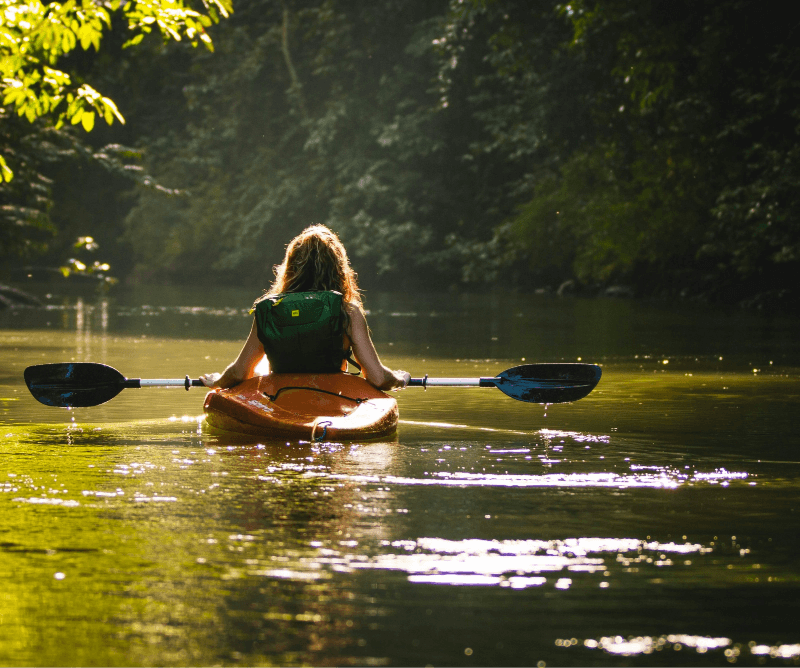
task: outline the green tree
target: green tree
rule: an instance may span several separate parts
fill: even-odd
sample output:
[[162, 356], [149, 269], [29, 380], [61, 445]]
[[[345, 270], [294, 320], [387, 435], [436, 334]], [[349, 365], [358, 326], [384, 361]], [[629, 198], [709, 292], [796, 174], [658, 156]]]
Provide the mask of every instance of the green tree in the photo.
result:
[[76, 51], [100, 50], [103, 37], [114, 30], [126, 32], [125, 46], [137, 45], [149, 32], [159, 32], [164, 40], [184, 40], [213, 48], [206, 28], [231, 12], [231, 0], [203, 0], [203, 10], [194, 9], [180, 0], [107, 0], [69, 0], [63, 3], [34, 1], [0, 0], [0, 92], [3, 106], [0, 110], [3, 127], [0, 148], [0, 196], [4, 202], [0, 215], [0, 254], [24, 256], [42, 251], [54, 229], [50, 216], [52, 181], [42, 173], [44, 166], [68, 155], [82, 155], [122, 173], [126, 171], [121, 159], [132, 152], [119, 146], [110, 146], [101, 151], [93, 151], [68, 129], [79, 124], [87, 133], [94, 128], [97, 116], [109, 123], [124, 120], [115, 103], [63, 64], [72, 62]]
[[[536, 179], [535, 193], [516, 218], [513, 226], [535, 265], [557, 264], [563, 276], [571, 272], [588, 282], [632, 281], [649, 289], [727, 297], [780, 290], [791, 285], [798, 266], [798, 204], [792, 193], [798, 170], [800, 89], [793, 74], [800, 61], [792, 26], [777, 12], [763, 12], [760, 4], [747, 0], [676, 2], [653, 0], [633, 7], [623, 0], [577, 1], [556, 8], [572, 27], [571, 39], [557, 53], [567, 59], [585, 85], [564, 98], [544, 103], [567, 114], [570, 106], [589, 115], [584, 141], [575, 144], [555, 170]], [[557, 152], [558, 133], [548, 127], [550, 149]], [[567, 252], [550, 253], [554, 238]]]
[[[115, 118], [125, 122], [114, 102], [100, 93], [87, 83], [75, 81], [70, 74], [56, 67], [57, 63], [77, 47], [99, 50], [103, 33], [112, 28], [112, 13], [119, 13], [124, 17], [130, 37], [126, 45], [135, 45], [156, 27], [165, 39], [181, 40], [184, 36], [195, 46], [200, 42], [212, 49], [212, 42], [205, 29], [221, 15], [226, 17], [231, 10], [231, 0], [203, 0], [207, 14], [193, 10], [180, 0], [137, 1], [117, 0], [69, 0], [64, 3], [44, 3], [40, 1], [0, 0], [0, 89], [4, 105], [13, 107], [17, 114], [32, 122], [43, 116], [52, 116], [57, 129], [67, 121], [74, 125], [80, 123], [87, 132], [93, 129], [96, 116], [101, 116], [110, 126]], [[0, 169], [5, 180], [10, 180], [14, 174], [1, 154]]]
[[418, 262], [433, 241], [437, 211], [437, 182], [428, 182], [424, 162], [436, 163], [435, 173], [442, 175], [441, 142], [430, 84], [435, 72], [432, 43], [437, 35], [438, 8], [420, 0], [385, 0], [377, 4], [325, 0], [299, 3], [254, 2], [238, 11], [215, 38], [219, 48], [212, 63], [198, 53], [191, 81], [184, 87], [188, 108], [186, 127], [148, 143], [148, 166], [163, 184], [186, 191], [187, 197], [169, 198], [154, 192], [142, 192], [128, 219], [129, 238], [135, 246], [140, 275], [192, 280], [233, 278], [244, 272], [268, 280], [288, 238], [312, 222], [327, 223], [343, 236], [362, 273], [394, 276]]

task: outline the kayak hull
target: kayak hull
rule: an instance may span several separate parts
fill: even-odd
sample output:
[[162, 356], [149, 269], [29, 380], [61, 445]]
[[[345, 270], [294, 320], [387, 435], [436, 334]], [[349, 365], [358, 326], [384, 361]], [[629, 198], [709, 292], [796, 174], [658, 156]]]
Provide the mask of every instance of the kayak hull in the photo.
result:
[[211, 390], [207, 395], [203, 406], [207, 423], [218, 429], [268, 438], [289, 438], [313, 440], [349, 440], [381, 438], [395, 433], [399, 416], [396, 400], [387, 394], [373, 387], [363, 378], [343, 373], [328, 374], [271, 374], [252, 378], [232, 388]]

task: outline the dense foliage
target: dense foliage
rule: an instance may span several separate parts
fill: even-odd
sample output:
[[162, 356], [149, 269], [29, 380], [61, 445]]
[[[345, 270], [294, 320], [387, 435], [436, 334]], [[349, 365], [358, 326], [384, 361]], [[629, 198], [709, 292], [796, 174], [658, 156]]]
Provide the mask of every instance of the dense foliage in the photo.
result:
[[[117, 145], [110, 145], [95, 153], [72, 132], [61, 130], [66, 122], [90, 132], [99, 116], [110, 126], [115, 120], [125, 122], [115, 103], [88, 83], [75, 66], [74, 54], [81, 50], [99, 52], [104, 36], [115, 28], [115, 36], [123, 48], [138, 44], [155, 29], [166, 41], [187, 38], [195, 47], [199, 42], [214, 50], [206, 28], [230, 12], [230, 0], [203, 0], [204, 12], [194, 10], [181, 0], [68, 0], [63, 3], [34, 0], [0, 0], [0, 91], [3, 106], [0, 110], [3, 130], [0, 139], [0, 195], [4, 199], [0, 215], [0, 255], [27, 257], [45, 249], [47, 234], [56, 231], [49, 217], [51, 180], [43, 172], [45, 167], [65, 157], [86, 158], [113, 171], [125, 170], [124, 158], [132, 152]], [[12, 186], [16, 171], [22, 173]], [[70, 63], [76, 72], [68, 72]]]
[[[797, 196], [800, 118], [800, 86], [795, 75], [800, 53], [792, 24], [779, 14], [744, 0], [720, 2], [647, 2], [634, 8], [622, 0], [605, 0], [593, 6], [579, 2], [559, 9], [573, 25], [572, 43], [566, 49], [583, 97], [563, 97], [558, 111], [565, 115], [576, 101], [589, 115], [586, 138], [570, 149], [552, 172], [538, 177], [534, 196], [521, 210], [514, 223], [521, 240], [530, 244], [532, 260], [540, 266], [555, 257], [556, 265], [567, 265], [586, 281], [633, 280], [651, 289], [672, 289], [717, 296], [777, 296], [794, 286], [800, 256]], [[541, 252], [553, 239], [568, 255]]]
[[[312, 221], [328, 224], [343, 236], [364, 283], [443, 287], [466, 282], [554, 288], [571, 277], [586, 287], [625, 283], [644, 294], [684, 294], [727, 299], [785, 299], [793, 289], [800, 258], [797, 187], [800, 152], [800, 97], [795, 73], [800, 57], [791, 22], [751, 0], [578, 1], [563, 5], [545, 0], [371, 0], [251, 0], [237, 4], [230, 19], [210, 28], [216, 53], [146, 39], [134, 50], [122, 50], [127, 38], [112, 31], [96, 55], [71, 59], [69, 74], [99, 81], [129, 121], [123, 130], [95, 129], [92, 141], [137, 146], [143, 155], [138, 187], [97, 167], [93, 154], [121, 175], [129, 171], [137, 152], [86, 150], [83, 169], [44, 168], [58, 144], [47, 137], [57, 130], [42, 118], [31, 126], [4, 109], [2, 145], [25, 146], [32, 157], [16, 168], [21, 186], [4, 185], [9, 205], [23, 208], [52, 192], [58, 206], [24, 220], [41, 231], [50, 227], [93, 236], [118, 255], [110, 261], [135, 280], [239, 281], [243, 272], [265, 282], [289, 238]], [[14, 243], [0, 237], [4, 256], [21, 252], [20, 240], [41, 239], [16, 227]]]

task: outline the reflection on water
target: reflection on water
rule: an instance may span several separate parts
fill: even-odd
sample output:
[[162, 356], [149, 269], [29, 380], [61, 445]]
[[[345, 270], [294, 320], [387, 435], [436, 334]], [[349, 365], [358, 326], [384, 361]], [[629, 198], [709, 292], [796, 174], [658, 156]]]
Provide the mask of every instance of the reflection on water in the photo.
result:
[[[389, 476], [382, 478], [371, 476], [362, 476], [354, 479], [355, 482], [375, 482], [394, 483], [406, 485], [453, 485], [461, 487], [472, 485], [483, 487], [491, 486], [512, 487], [610, 487], [618, 488], [641, 487], [674, 488], [685, 482], [692, 483], [702, 480], [727, 486], [729, 480], [746, 478], [748, 474], [744, 472], [729, 472], [723, 469], [708, 473], [697, 473], [690, 476], [677, 471], [655, 467], [645, 467], [657, 470], [659, 473], [620, 475], [609, 473], [528, 475], [503, 475], [439, 472], [435, 474], [436, 479], [414, 479]], [[560, 463], [559, 461], [548, 460], [544, 463]]]
[[678, 652], [684, 649], [694, 650], [698, 654], [704, 654], [718, 650], [725, 650], [720, 652], [729, 663], [734, 663], [739, 659], [765, 658], [780, 659], [800, 659], [800, 644], [769, 646], [750, 641], [748, 644], [734, 643], [728, 638], [713, 638], [680, 634], [670, 634], [656, 637], [645, 636], [623, 638], [619, 636], [587, 639], [581, 643], [577, 638], [565, 639], [557, 639], [555, 643], [557, 647], [568, 648], [581, 645], [588, 649], [599, 649], [610, 655], [625, 656], [649, 655], [655, 652], [673, 651]]
[[[557, 589], [568, 589], [574, 582], [564, 571], [602, 575], [599, 587], [610, 587], [611, 567], [603, 555], [614, 553], [616, 562], [623, 564], [626, 572], [638, 572], [638, 568], [631, 569], [630, 564], [651, 564], [656, 567], [673, 566], [673, 561], [665, 555], [705, 554], [714, 549], [697, 544], [665, 544], [628, 539], [591, 538], [586, 537], [553, 541], [519, 540], [504, 541], [472, 539], [453, 541], [437, 538], [421, 538], [414, 541], [384, 541], [382, 546], [400, 551], [384, 553], [365, 561], [360, 554], [345, 554], [326, 548], [315, 562], [333, 565], [340, 571], [359, 568], [383, 569], [401, 571], [408, 574], [409, 582], [450, 585], [493, 585], [518, 589], [550, 584]], [[531, 577], [535, 573], [557, 574], [551, 577]]]
[[248, 326], [246, 299], [191, 302], [192, 294], [165, 293], [163, 302], [70, 301], [47, 310], [4, 314], [0, 331], [0, 574], [0, 663], [14, 665], [274, 664], [289, 665], [664, 665], [798, 663], [797, 598], [800, 579], [799, 463], [796, 417], [800, 391], [795, 325], [726, 315], [672, 314], [636, 304], [535, 301], [514, 295], [480, 301], [481, 317], [469, 300], [423, 298], [420, 306], [373, 295], [368, 301], [375, 338], [384, 360], [418, 375], [489, 375], [526, 358], [539, 361], [579, 357], [604, 364], [604, 379], [593, 394], [575, 404], [549, 407], [521, 404], [491, 390], [410, 389], [399, 394], [402, 422], [394, 440], [374, 443], [290, 443], [242, 438], [209, 431], [200, 416], [201, 390], [127, 390], [104, 406], [67, 411], [37, 405], [21, 382], [28, 363], [76, 360], [104, 362], [130, 376], [181, 377], [222, 368], [238, 351]]

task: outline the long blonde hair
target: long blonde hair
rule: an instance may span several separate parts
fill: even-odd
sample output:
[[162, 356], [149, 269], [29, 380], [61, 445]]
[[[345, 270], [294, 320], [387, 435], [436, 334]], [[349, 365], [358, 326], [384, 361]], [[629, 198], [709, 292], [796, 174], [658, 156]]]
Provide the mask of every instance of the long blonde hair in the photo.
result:
[[263, 297], [286, 293], [325, 290], [332, 290], [342, 293], [344, 302], [363, 310], [356, 274], [351, 268], [345, 248], [336, 234], [324, 225], [313, 225], [306, 228], [288, 244], [283, 262], [275, 268], [275, 280]]

